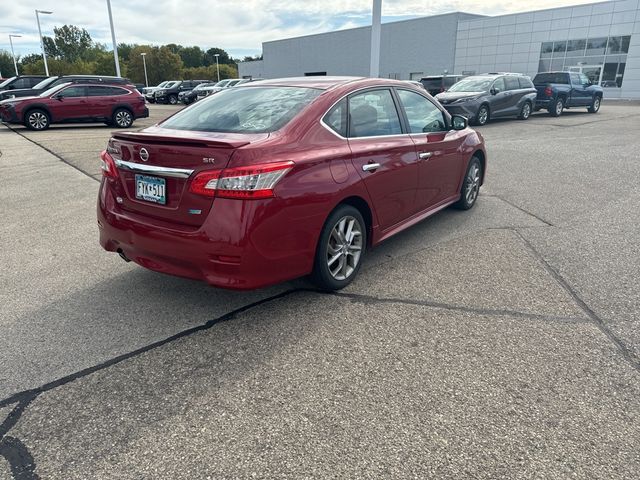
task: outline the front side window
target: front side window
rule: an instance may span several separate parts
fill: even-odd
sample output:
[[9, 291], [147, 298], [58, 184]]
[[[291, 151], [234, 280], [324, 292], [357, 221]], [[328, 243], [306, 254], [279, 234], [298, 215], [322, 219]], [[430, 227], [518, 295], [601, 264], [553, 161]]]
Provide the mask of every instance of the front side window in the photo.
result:
[[380, 136], [401, 134], [402, 130], [398, 114], [390, 90], [386, 89], [373, 90], [355, 94], [349, 97], [349, 114], [350, 120], [349, 137], [359, 137]]
[[72, 86], [70, 87], [62, 90], [58, 95], [60, 97], [68, 98], [69, 97], [81, 97], [86, 96], [86, 91], [85, 87], [81, 86]]
[[181, 130], [215, 132], [244, 133], [267, 133], [276, 131], [284, 126], [305, 107], [313, 101], [323, 90], [299, 87], [248, 87], [239, 89], [228, 89], [197, 103], [192, 107], [181, 111], [160, 124], [164, 128]]
[[443, 113], [430, 101], [417, 93], [405, 90], [397, 90], [408, 121], [410, 133], [418, 133], [439, 132], [447, 130], [446, 124]]
[[572, 73], [570, 74], [571, 82], [574, 85], [578, 85], [582, 83], [580, 77], [580, 75], [576, 73]]
[[589, 78], [584, 74], [580, 73], [580, 83], [583, 85], [588, 85], [590, 82]]
[[492, 86], [492, 88], [497, 90], [501, 92], [505, 91], [506, 87], [505, 85], [505, 81], [503, 77], [499, 77], [501, 78], [496, 79]]

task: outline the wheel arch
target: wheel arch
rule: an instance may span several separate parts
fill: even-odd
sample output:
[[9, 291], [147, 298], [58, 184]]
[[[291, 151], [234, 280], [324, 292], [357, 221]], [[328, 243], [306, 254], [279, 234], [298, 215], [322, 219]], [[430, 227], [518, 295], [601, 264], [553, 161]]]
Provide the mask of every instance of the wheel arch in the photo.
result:
[[132, 114], [131, 115], [135, 117], [134, 111], [130, 105], [125, 103], [121, 103], [121, 104], [114, 105], [111, 112], [111, 116], [112, 118], [116, 111], [120, 109], [124, 109], [128, 111]]
[[49, 117], [49, 121], [52, 123], [54, 119], [51, 113], [51, 112], [47, 106], [43, 104], [32, 104], [25, 108], [22, 114], [22, 118], [20, 119], [23, 123], [26, 119], [29, 113], [34, 110], [41, 110], [45, 112], [48, 116]]
[[360, 196], [354, 195], [345, 198], [336, 204], [327, 217], [328, 218], [335, 209], [342, 205], [349, 205], [357, 209], [363, 217], [367, 231], [367, 245], [371, 245], [373, 229], [373, 212], [368, 202]]
[[478, 149], [471, 155], [470, 160], [474, 157], [478, 158], [481, 164], [482, 170], [482, 176], [481, 185], [485, 184], [484, 183], [486, 172], [486, 156], [484, 152], [480, 149]]

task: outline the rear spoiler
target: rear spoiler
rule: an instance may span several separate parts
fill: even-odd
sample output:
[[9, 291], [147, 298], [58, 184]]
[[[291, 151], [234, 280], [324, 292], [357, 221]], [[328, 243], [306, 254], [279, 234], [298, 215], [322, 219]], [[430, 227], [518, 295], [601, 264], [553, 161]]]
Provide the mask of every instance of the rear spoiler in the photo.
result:
[[[231, 148], [238, 148], [252, 143], [247, 140], [237, 140], [225, 139], [207, 138], [203, 136], [191, 136], [189, 137], [177, 135], [159, 135], [151, 133], [137, 132], [113, 132], [112, 137], [119, 140], [150, 143], [160, 145], [173, 145], [177, 144], [189, 146], [202, 147]], [[193, 135], [193, 131], [188, 133]]]

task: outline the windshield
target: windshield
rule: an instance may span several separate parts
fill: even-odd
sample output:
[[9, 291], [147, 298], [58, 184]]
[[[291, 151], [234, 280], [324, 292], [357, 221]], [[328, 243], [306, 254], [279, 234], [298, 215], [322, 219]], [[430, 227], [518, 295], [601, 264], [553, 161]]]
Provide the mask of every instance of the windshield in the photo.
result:
[[176, 81], [170, 81], [161, 87], [167, 89], [168, 89], [172, 88], [178, 84], [180, 82]]
[[43, 80], [32, 87], [34, 89], [45, 89], [49, 87], [58, 77], [50, 77]]
[[162, 82], [156, 86], [158, 87], [156, 88], [161, 88], [165, 86], [169, 83], [171, 82], [168, 81], [164, 81]]
[[252, 87], [254, 88], [228, 89], [197, 103], [194, 106], [181, 111], [160, 124], [164, 128], [182, 130], [214, 132], [247, 133], [268, 133], [280, 129], [307, 105], [313, 101], [322, 91], [317, 89], [294, 87]]
[[213, 85], [212, 83], [203, 83], [198, 85], [193, 89], [198, 91], [204, 89], [205, 87], [209, 87]]
[[57, 91], [71, 84], [71, 82], [66, 82], [68, 83], [64, 83], [56, 85], [50, 88], [43, 92], [38, 96], [42, 97], [47, 97], [53, 94]]
[[216, 87], [224, 87], [231, 81], [229, 80], [223, 80], [213, 85]]
[[488, 91], [490, 87], [495, 79], [492, 77], [468, 77], [452, 85], [448, 92], [483, 92]]
[[0, 90], [14, 80], [16, 78], [15, 76], [10, 78], [9, 78], [4, 81], [5, 82], [0, 83]]

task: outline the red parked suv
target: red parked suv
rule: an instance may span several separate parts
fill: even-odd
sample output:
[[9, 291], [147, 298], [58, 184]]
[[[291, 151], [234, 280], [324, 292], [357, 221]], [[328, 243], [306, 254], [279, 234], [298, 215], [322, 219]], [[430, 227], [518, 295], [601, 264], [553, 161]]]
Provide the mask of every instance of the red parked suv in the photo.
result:
[[222, 91], [179, 112], [155, 126], [134, 132], [115, 133], [101, 157], [103, 174], [97, 208], [101, 245], [107, 250], [155, 271], [203, 280], [214, 286], [238, 289], [257, 288], [312, 273], [321, 289], [341, 289], [355, 278], [367, 249], [450, 205], [467, 210], [475, 204], [487, 164], [482, 135], [467, 127], [466, 117], [449, 115], [425, 90], [401, 81], [342, 77], [307, 77], [261, 81]]
[[6, 123], [21, 123], [33, 130], [45, 130], [53, 123], [80, 122], [103, 122], [121, 128], [129, 128], [135, 119], [148, 117], [149, 113], [145, 105], [144, 97], [132, 86], [122, 85], [107, 85], [67, 83], [53, 87], [37, 96], [29, 97], [21, 97], [0, 101], [0, 118]]

